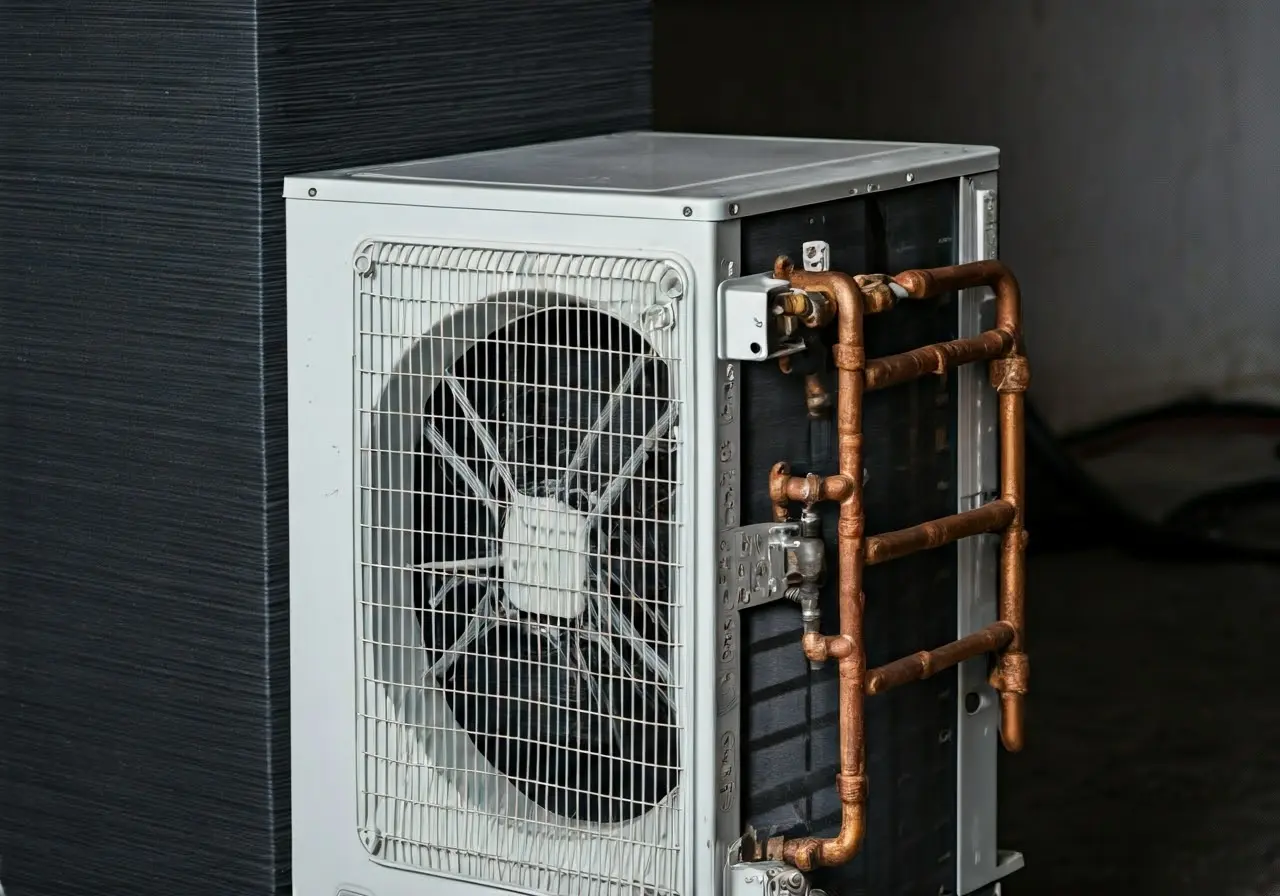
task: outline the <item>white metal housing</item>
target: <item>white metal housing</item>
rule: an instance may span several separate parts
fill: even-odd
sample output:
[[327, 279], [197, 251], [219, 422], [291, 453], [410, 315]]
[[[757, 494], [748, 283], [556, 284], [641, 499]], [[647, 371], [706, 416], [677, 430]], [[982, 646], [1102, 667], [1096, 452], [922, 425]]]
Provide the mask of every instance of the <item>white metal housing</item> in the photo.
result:
[[[295, 893], [350, 894], [480, 896], [496, 884], [520, 892], [719, 894], [729, 827], [720, 824], [715, 559], [710, 550], [722, 526], [717, 420], [726, 365], [717, 360], [717, 284], [742, 272], [737, 223], [745, 216], [935, 180], [955, 178], [960, 190], [962, 262], [994, 254], [983, 223], [993, 212], [997, 152], [989, 147], [643, 134], [619, 135], [428, 161], [291, 177], [284, 183], [288, 217], [293, 835]], [[561, 300], [601, 310], [647, 336], [657, 354], [673, 363], [672, 415], [658, 437], [675, 445], [671, 662], [666, 683], [676, 705], [680, 783], [651, 818], [592, 837], [547, 823], [517, 795], [486, 791], [488, 821], [471, 829], [369, 796], [387, 787], [410, 788], [441, 805], [456, 797], [434, 772], [442, 754], [400, 743], [415, 731], [437, 730], [433, 750], [449, 739], [421, 685], [433, 672], [407, 645], [416, 637], [405, 583], [410, 563], [392, 536], [408, 511], [393, 499], [408, 474], [389, 459], [422, 429], [423, 382], [443, 383], [451, 330], [470, 320], [471, 340], [501, 323], [484, 315]], [[556, 504], [528, 496], [508, 515], [499, 559], [526, 569], [518, 608], [565, 619], [586, 612], [572, 585], [581, 581], [582, 523], [551, 521]], [[995, 709], [966, 712], [962, 687], [956, 701], [960, 774], [957, 890], [964, 894], [997, 879], [1021, 860], [996, 856], [994, 823]], [[990, 412], [979, 396], [980, 372], [964, 371], [962, 396], [976, 411], [961, 420], [961, 510], [993, 486]], [[994, 619], [994, 573], [987, 551], [961, 546], [960, 636]], [[961, 334], [976, 332], [985, 296], [962, 297]], [[620, 864], [647, 870], [630, 889], [605, 870]], [[538, 870], [577, 866], [581, 877], [559, 882]], [[521, 873], [497, 869], [499, 853], [523, 864]], [[555, 551], [529, 550], [534, 534]], [[552, 841], [529, 839], [535, 829], [552, 833]], [[960, 674], [982, 677], [976, 660]]]

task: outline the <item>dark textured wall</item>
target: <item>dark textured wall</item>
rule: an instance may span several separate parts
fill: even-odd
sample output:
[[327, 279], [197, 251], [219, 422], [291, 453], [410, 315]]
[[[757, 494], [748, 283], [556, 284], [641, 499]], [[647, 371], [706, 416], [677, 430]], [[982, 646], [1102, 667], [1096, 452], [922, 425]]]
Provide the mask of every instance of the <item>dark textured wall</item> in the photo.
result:
[[0, 38], [0, 681], [0, 878], [8, 896], [184, 896], [285, 893], [289, 885], [286, 445], [283, 214], [279, 179], [289, 171], [399, 159], [645, 126], [649, 123], [649, 16], [647, 0], [411, 2], [407, 0], [199, 0], [183, 5], [147, 0], [111, 5], [87, 0], [6, 0]]

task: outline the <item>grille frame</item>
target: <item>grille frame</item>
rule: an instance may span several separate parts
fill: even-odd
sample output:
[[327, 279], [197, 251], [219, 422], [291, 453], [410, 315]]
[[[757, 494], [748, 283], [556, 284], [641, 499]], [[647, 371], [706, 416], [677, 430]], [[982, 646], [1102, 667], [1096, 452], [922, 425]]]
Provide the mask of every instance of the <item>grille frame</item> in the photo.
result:
[[[372, 468], [371, 460], [399, 450], [423, 416], [428, 386], [420, 357], [443, 328], [460, 318], [484, 339], [521, 317], [569, 306], [595, 310], [640, 334], [667, 373], [667, 396], [683, 421], [695, 413], [689, 387], [691, 329], [683, 319], [693, 283], [690, 267], [670, 253], [570, 254], [541, 247], [363, 239], [351, 257], [355, 464], [353, 487], [357, 717], [357, 830], [366, 849], [379, 865], [446, 878], [476, 880], [533, 893], [678, 892], [685, 888], [696, 798], [688, 789], [697, 765], [685, 633], [690, 630], [694, 571], [689, 564], [696, 513], [685, 432], [677, 422], [669, 439], [676, 461], [672, 507], [670, 606], [671, 675], [679, 758], [675, 789], [637, 819], [617, 824], [546, 825], [545, 815], [508, 785], [482, 832], [509, 835], [486, 853], [465, 848], [470, 837], [453, 830], [441, 846], [439, 822], [431, 838], [395, 830], [397, 823], [422, 830], [421, 806], [411, 821], [386, 798], [389, 772], [402, 765], [397, 778], [421, 786], [431, 760], [411, 747], [407, 754], [420, 762], [391, 762], [390, 738], [406, 733], [409, 722], [434, 722], [437, 742], [446, 736], [436, 705], [433, 718], [408, 705], [423, 673], [421, 644], [381, 643], [371, 633], [417, 631], [414, 627], [377, 616], [415, 614], [402, 598], [413, 591], [393, 552], [385, 569], [369, 566], [377, 543], [394, 537], [371, 538], [368, 525], [375, 514], [406, 530], [404, 504], [413, 500], [406, 488], [377, 511], [368, 500], [380, 477], [393, 488], [405, 478], [406, 455], [390, 461], [397, 474]], [[590, 867], [617, 867], [645, 859], [646, 844], [625, 848], [662, 814], [668, 822], [648, 846], [650, 878], [631, 882], [589, 872]], [[366, 599], [374, 578], [402, 578], [389, 592], [401, 595], [394, 607], [371, 607]], [[498, 853], [536, 855], [540, 843], [559, 846], [545, 862], [505, 862]], [[382, 402], [394, 398], [399, 422], [371, 423]], [[511, 850], [514, 829], [534, 825], [527, 848]], [[369, 330], [375, 307], [390, 329]], [[399, 285], [379, 291], [373, 285], [381, 277]], [[476, 342], [464, 334], [459, 355]], [[449, 735], [459, 744], [469, 739], [457, 729]], [[465, 815], [457, 808], [437, 810], [439, 815]], [[430, 276], [443, 295], [430, 297]], [[442, 358], [440, 374], [459, 358]], [[399, 669], [398, 677], [381, 674], [385, 669]], [[580, 874], [554, 874], [575, 866]], [[406, 648], [412, 661], [400, 663]]]

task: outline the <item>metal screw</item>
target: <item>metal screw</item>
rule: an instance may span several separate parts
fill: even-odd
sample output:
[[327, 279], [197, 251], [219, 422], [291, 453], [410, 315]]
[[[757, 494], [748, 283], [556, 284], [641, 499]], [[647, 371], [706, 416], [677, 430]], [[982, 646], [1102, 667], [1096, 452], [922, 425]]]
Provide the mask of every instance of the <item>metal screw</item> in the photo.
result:
[[381, 850], [383, 843], [383, 839], [382, 832], [376, 828], [364, 828], [360, 830], [359, 835], [362, 843], [370, 855], [377, 856]]
[[317, 189], [313, 187], [308, 190], [308, 197], [315, 197], [317, 194]]
[[737, 215], [739, 212], [739, 206], [736, 202], [729, 205], [729, 211], [730, 215]]
[[914, 181], [914, 173], [907, 173], [905, 177], [906, 183], [910, 183]]
[[667, 297], [674, 299], [679, 298], [684, 292], [683, 284], [679, 275], [674, 271], [668, 271], [664, 275], [660, 283], [660, 288]]
[[693, 213], [692, 207], [687, 206], [683, 208], [683, 217], [691, 217]]

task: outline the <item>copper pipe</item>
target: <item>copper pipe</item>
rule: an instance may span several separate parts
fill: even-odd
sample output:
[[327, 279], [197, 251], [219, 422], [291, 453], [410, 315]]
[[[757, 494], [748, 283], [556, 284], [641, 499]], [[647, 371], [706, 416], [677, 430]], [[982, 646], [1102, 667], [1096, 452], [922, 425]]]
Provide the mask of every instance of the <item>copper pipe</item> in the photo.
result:
[[1007, 646], [1016, 635], [1013, 626], [1004, 621], [999, 621], [948, 644], [930, 651], [922, 651], [876, 668], [868, 674], [865, 685], [866, 695], [873, 696], [910, 682], [922, 680], [974, 657], [1001, 650]]
[[1001, 536], [1001, 584], [999, 602], [1000, 618], [1014, 627], [1014, 638], [1000, 655], [991, 683], [1001, 694], [1001, 738], [1005, 748], [1014, 753], [1024, 746], [1024, 697], [1028, 690], [1029, 664], [1024, 642], [1025, 555], [1027, 536], [1023, 523], [1022, 497], [1025, 493], [1024, 391], [1029, 381], [1029, 371], [1025, 357], [1015, 356], [991, 363], [992, 384], [999, 393], [1001, 496], [1015, 505], [1015, 516]]
[[769, 491], [774, 507], [775, 521], [785, 521], [787, 517], [787, 506], [791, 503], [800, 503], [808, 507], [819, 502], [842, 502], [847, 498], [852, 486], [849, 478], [841, 473], [825, 477], [813, 472], [803, 477], [790, 475], [790, 465], [784, 462], [775, 464], [770, 473]]
[[1021, 355], [1022, 349], [1020, 289], [1012, 271], [999, 261], [990, 260], [923, 270], [908, 270], [891, 278], [913, 299], [928, 299], [954, 291], [985, 286], [993, 289], [996, 294], [996, 329], [1003, 330], [1015, 336], [1013, 352]]
[[865, 564], [873, 565], [900, 558], [924, 550], [932, 549], [979, 534], [1001, 531], [1012, 521], [1015, 511], [1011, 504], [999, 499], [974, 509], [910, 527], [867, 538]]
[[974, 336], [922, 347], [904, 353], [875, 359], [867, 363], [866, 378], [866, 390], [879, 389], [917, 379], [928, 374], [945, 374], [948, 370], [971, 362], [1002, 357], [1014, 347], [1014, 336], [1007, 331], [996, 329]]
[[810, 419], [821, 419], [826, 416], [830, 410], [831, 404], [830, 397], [822, 383], [821, 378], [818, 374], [810, 374], [805, 377], [806, 405]]
[[839, 272], [811, 272], [794, 270], [787, 258], [778, 258], [774, 276], [789, 280], [793, 287], [826, 295], [836, 304], [837, 344], [832, 350], [837, 371], [837, 421], [839, 474], [848, 481], [847, 493], [840, 499], [838, 527], [839, 564], [838, 583], [839, 635], [826, 639], [847, 645], [848, 652], [837, 660], [840, 681], [839, 696], [839, 745], [840, 769], [835, 783], [843, 806], [841, 828], [834, 838], [806, 837], [781, 841], [771, 852], [802, 871], [846, 863], [857, 853], [865, 833], [866, 813], [865, 801], [866, 789], [863, 701], [864, 678], [862, 569], [863, 565], [862, 454], [861, 414], [864, 376], [863, 307], [862, 294], [855, 280]]
[[1020, 289], [1012, 272], [998, 261], [984, 261], [935, 269], [906, 271], [892, 278], [913, 298], [923, 299], [954, 291], [985, 286], [996, 291], [996, 328], [1012, 335], [1014, 344], [1005, 357], [990, 362], [991, 385], [999, 392], [1001, 499], [1014, 506], [1014, 516], [1001, 539], [1000, 619], [1014, 627], [1014, 637], [1000, 653], [991, 683], [1001, 694], [1001, 738], [1005, 748], [1014, 753], [1024, 745], [1023, 699], [1028, 687], [1029, 663], [1025, 650], [1024, 594], [1025, 590], [1024, 558], [1026, 542], [1023, 500], [1025, 492], [1024, 415], [1023, 393], [1030, 382], [1029, 366], [1022, 352]]
[[778, 306], [780, 313], [800, 318], [805, 325], [814, 328], [821, 328], [831, 322], [836, 310], [829, 297], [823, 294], [810, 295], [803, 291], [784, 294]]
[[792, 477], [787, 464], [776, 465], [769, 478], [776, 519], [785, 520], [789, 502], [839, 501], [839, 635], [807, 632], [801, 641], [807, 658], [816, 661], [836, 660], [839, 672], [839, 728], [840, 768], [836, 784], [842, 804], [842, 827], [834, 838], [770, 839], [767, 854], [804, 870], [845, 863], [857, 853], [866, 830], [864, 696], [891, 686], [892, 681], [922, 678], [983, 652], [1000, 651], [1000, 664], [992, 684], [1002, 691], [1002, 738], [1009, 750], [1021, 747], [1021, 697], [1025, 689], [1026, 656], [1022, 651], [1022, 512], [1023, 476], [1021, 391], [1029, 377], [1021, 349], [1019, 292], [1011, 273], [996, 261], [922, 271], [908, 271], [893, 278], [912, 298], [924, 298], [958, 289], [990, 284], [997, 292], [997, 328], [974, 339], [934, 346], [884, 360], [878, 368], [882, 386], [957, 364], [1001, 354], [991, 365], [992, 378], [1001, 396], [1002, 499], [978, 510], [882, 536], [874, 549], [879, 560], [1008, 525], [1002, 537], [1001, 622], [952, 643], [882, 667], [868, 686], [863, 639], [862, 577], [868, 549], [862, 505], [862, 402], [868, 376], [863, 337], [863, 315], [891, 307], [895, 298], [884, 277], [876, 275], [854, 279], [838, 272], [797, 272], [786, 258], [777, 259], [774, 275], [806, 293], [824, 296], [835, 306], [838, 338], [833, 354], [838, 373], [837, 419], [839, 475]]

